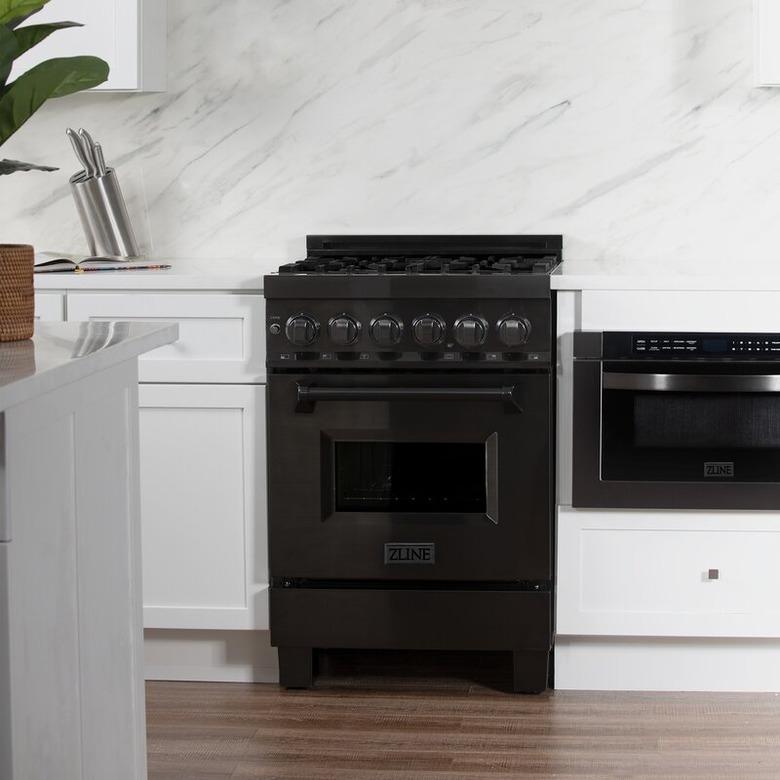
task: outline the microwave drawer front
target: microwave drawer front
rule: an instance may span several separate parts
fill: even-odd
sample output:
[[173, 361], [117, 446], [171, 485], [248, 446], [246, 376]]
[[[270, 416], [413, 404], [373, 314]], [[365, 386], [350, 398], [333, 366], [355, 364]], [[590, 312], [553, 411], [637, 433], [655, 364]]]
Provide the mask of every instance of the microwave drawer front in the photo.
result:
[[264, 319], [264, 299], [259, 295], [237, 295], [214, 293], [72, 293], [68, 295], [68, 320], [73, 321], [174, 321], [179, 323], [180, 336], [177, 342], [155, 350], [141, 357], [139, 363], [139, 379], [144, 382], [252, 383], [265, 381]]
[[697, 512], [587, 512], [563, 508], [559, 509], [557, 631], [563, 635], [579, 635], [715, 637], [780, 637], [780, 521], [777, 513]]

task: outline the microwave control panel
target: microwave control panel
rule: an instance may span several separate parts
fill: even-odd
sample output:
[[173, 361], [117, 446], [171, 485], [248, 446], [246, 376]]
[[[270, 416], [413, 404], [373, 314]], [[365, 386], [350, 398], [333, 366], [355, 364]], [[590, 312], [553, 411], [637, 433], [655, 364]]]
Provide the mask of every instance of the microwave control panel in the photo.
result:
[[608, 331], [601, 333], [594, 331], [575, 332], [574, 347], [575, 359], [627, 360], [725, 360], [780, 361], [780, 333], [744, 333], [654, 332]]
[[769, 357], [780, 356], [780, 334], [718, 334], [712, 333], [702, 334], [680, 333], [634, 333], [631, 340], [633, 354], [639, 356], [661, 355], [665, 356], [706, 357], [733, 357], [737, 356], [754, 357]]

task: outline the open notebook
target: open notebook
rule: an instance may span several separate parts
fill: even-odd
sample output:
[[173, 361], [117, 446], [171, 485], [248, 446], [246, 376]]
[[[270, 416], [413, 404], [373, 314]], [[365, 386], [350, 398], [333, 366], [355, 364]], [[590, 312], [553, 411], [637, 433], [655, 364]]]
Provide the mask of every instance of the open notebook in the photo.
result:
[[171, 267], [170, 265], [157, 263], [147, 259], [143, 260], [133, 260], [104, 256], [85, 257], [61, 255], [50, 253], [35, 253], [35, 273], [110, 271], [123, 271], [148, 269], [166, 269]]

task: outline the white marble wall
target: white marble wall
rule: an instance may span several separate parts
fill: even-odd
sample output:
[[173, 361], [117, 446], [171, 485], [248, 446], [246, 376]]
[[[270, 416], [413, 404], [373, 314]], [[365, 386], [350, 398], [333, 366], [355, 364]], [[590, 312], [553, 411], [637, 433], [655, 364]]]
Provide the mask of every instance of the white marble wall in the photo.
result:
[[61, 174], [21, 174], [0, 179], [2, 241], [33, 241], [40, 247], [79, 251], [83, 244], [65, 181], [74, 165], [63, 131], [68, 124], [90, 127], [119, 167], [145, 241], [158, 255], [273, 258], [300, 254], [306, 232], [564, 232], [568, 257], [601, 259], [616, 264], [670, 259], [773, 259], [780, 243], [780, 91], [752, 88], [752, 0], [245, 0], [169, 0], [169, 92], [161, 95], [85, 95], [49, 103], [3, 151], [3, 155], [63, 166]]

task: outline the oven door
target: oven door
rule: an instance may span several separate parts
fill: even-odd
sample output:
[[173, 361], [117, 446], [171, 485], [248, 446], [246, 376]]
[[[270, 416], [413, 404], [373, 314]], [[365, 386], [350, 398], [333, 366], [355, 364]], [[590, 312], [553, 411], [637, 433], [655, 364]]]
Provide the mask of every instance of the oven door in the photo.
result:
[[551, 578], [551, 387], [548, 373], [513, 376], [500, 375], [418, 376], [273, 375], [269, 380], [269, 498], [270, 566], [273, 577], [348, 580], [526, 581]]
[[573, 505], [582, 507], [737, 508], [780, 509], [780, 372], [771, 364], [700, 361], [657, 363], [652, 361], [637, 363], [584, 360], [575, 362], [574, 460]]

